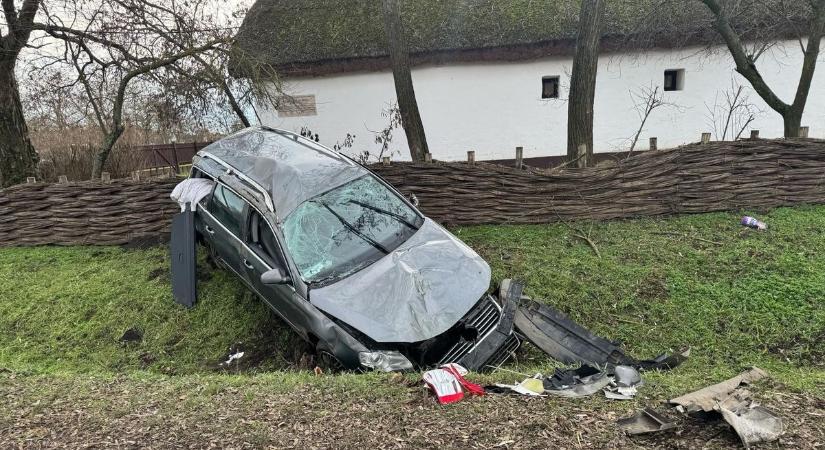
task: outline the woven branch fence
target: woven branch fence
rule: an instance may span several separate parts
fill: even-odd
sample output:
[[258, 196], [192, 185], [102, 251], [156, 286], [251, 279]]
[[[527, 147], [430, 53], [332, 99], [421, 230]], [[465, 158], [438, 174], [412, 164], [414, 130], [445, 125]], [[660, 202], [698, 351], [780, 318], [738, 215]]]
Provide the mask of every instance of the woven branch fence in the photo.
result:
[[[450, 225], [547, 223], [561, 220], [594, 219], [598, 220], [662, 215], [825, 203], [825, 141], [807, 139], [785, 140], [755, 140], [688, 145], [670, 150], [644, 152], [611, 165], [585, 169], [564, 169], [548, 172], [528, 168], [523, 170], [485, 163], [396, 163], [372, 166], [374, 170], [405, 194], [415, 194], [424, 213], [442, 223]], [[168, 197], [177, 179], [144, 181], [118, 180], [108, 183], [27, 184], [0, 191], [0, 245], [116, 245], [128, 243], [143, 236], [167, 233], [171, 217], [178, 208]]]

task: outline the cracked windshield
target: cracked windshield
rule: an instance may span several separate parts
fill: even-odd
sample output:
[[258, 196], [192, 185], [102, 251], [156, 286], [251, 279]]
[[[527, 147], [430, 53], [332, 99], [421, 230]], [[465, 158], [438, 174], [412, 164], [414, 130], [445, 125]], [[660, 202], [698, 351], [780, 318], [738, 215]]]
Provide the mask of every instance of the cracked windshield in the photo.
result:
[[400, 198], [371, 175], [366, 175], [303, 203], [287, 217], [282, 226], [286, 241], [286, 245], [305, 281], [318, 283], [343, 277], [371, 264], [395, 249], [413, 235], [423, 222], [422, 218]]

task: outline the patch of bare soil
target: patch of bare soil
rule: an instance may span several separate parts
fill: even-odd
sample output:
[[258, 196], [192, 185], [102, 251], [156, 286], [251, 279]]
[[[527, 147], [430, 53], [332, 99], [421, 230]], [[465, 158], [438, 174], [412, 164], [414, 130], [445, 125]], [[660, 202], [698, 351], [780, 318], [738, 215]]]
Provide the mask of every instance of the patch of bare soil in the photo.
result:
[[[288, 388], [278, 386], [276, 379], [252, 377], [242, 383], [199, 378], [159, 378], [154, 380], [34, 377], [2, 373], [0, 377], [0, 448], [298, 448], [302, 449], [427, 448], [511, 449], [590, 448], [742, 448], [735, 434], [722, 422], [703, 423], [697, 420], [680, 420], [676, 431], [647, 437], [626, 437], [614, 426], [617, 419], [630, 415], [636, 406], [631, 402], [608, 403], [603, 400], [530, 399], [497, 395], [472, 398], [453, 405], [440, 406], [420, 387], [394, 382], [392, 377], [376, 381], [375, 389], [325, 378]], [[780, 441], [759, 448], [821, 448], [825, 443], [825, 418], [821, 408], [823, 400], [809, 395], [784, 392], [780, 386], [761, 386], [758, 397], [787, 421], [787, 431]]]

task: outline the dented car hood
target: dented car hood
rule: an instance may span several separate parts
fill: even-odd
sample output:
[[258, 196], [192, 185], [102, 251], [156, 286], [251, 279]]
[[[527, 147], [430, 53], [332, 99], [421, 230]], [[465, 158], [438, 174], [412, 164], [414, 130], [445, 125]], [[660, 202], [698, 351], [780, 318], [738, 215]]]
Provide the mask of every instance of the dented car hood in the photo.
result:
[[488, 264], [470, 248], [432, 220], [426, 218], [420, 229], [403, 244], [371, 265], [356, 273], [333, 284], [311, 290], [310, 301], [318, 308], [350, 325], [377, 342], [409, 343], [423, 341], [445, 332], [460, 320], [477, 302], [489, 287], [491, 273]]

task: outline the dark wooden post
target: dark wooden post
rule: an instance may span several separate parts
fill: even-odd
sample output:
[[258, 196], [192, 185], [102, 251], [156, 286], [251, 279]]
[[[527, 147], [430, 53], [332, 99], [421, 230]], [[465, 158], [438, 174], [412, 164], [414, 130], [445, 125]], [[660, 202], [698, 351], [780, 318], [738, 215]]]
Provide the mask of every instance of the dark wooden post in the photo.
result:
[[467, 161], [469, 165], [474, 165], [475, 159], [475, 151], [468, 151], [467, 154]]
[[701, 134], [701, 143], [703, 144], [707, 144], [710, 142], [711, 138], [711, 133], [707, 132]]
[[173, 161], [176, 174], [181, 172], [180, 171], [179, 162], [178, 157], [176, 143], [175, 139], [174, 141], [173, 139], [171, 143], [172, 147]]
[[390, 157], [385, 157], [387, 156], [383, 157], [382, 158], [382, 164], [386, 166], [389, 166], [390, 164]]
[[427, 152], [426, 154], [425, 152], [425, 162], [430, 163], [432, 162], [432, 157], [431, 153]]
[[650, 137], [649, 140], [649, 150], [653, 150], [654, 151], [658, 149], [657, 146], [657, 137]]
[[753, 139], [758, 139], [759, 137], [760, 131], [758, 130], [751, 130], [750, 133], [750, 138]]
[[516, 147], [515, 167], [518, 169], [522, 169], [523, 165], [523, 147], [518, 146], [520, 147]]
[[802, 126], [801, 128], [800, 126], [799, 137], [802, 138], [808, 138], [809, 136], [809, 127], [807, 126]]

